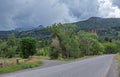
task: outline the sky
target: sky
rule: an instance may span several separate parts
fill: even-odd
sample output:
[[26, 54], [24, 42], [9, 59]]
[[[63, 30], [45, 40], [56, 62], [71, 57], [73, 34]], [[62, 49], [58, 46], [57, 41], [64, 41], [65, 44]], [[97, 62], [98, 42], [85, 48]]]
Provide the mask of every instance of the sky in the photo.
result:
[[85, 20], [91, 17], [95, 17], [112, 18], [120, 18], [120, 0], [0, 0], [0, 30], [11, 30], [16, 28], [27, 27], [36, 27], [40, 25], [47, 26], [49, 26], [55, 23], [71, 23], [73, 22]]

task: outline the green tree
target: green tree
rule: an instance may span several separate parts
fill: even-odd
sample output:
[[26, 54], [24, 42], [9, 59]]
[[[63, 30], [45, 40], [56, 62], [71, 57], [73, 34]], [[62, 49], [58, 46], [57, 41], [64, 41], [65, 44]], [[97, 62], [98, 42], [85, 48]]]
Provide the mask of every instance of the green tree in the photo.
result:
[[17, 44], [18, 46], [17, 41], [17, 40], [14, 33], [13, 33], [9, 35], [7, 41], [7, 46], [8, 44], [7, 50], [8, 50], [6, 54], [7, 57], [10, 58], [14, 57], [16, 54]]
[[59, 50], [53, 47], [51, 47], [51, 49], [49, 53], [50, 58], [53, 59], [57, 59], [59, 56]]
[[[94, 33], [88, 33], [88, 32], [81, 31], [77, 33], [78, 41], [80, 43], [80, 46], [79, 47], [80, 47], [80, 49], [82, 52], [83, 55], [93, 55], [94, 54], [94, 55], [97, 55], [99, 53], [99, 51], [101, 51], [101, 48], [102, 47], [101, 44], [98, 42], [97, 38], [98, 39], [98, 36], [95, 34]], [[102, 49], [104, 49], [102, 48]]]
[[[95, 55], [102, 54], [104, 52], [104, 48], [101, 43], [99, 43], [97, 34], [93, 33], [89, 33], [84, 31], [80, 31], [78, 32], [76, 31], [76, 27], [75, 25], [65, 24], [56, 24], [47, 29], [51, 32], [52, 32], [52, 48], [54, 51], [53, 53], [52, 51], [52, 55], [54, 52], [55, 54], [58, 53], [60, 54], [57, 56], [62, 55], [63, 58], [77, 58], [82, 56], [91, 55]], [[56, 53], [55, 51], [56, 50]]]
[[12, 46], [12, 47], [16, 45], [17, 41], [14, 33], [13, 33], [9, 35], [8, 38], [7, 42], [8, 46]]
[[34, 38], [30, 37], [24, 37], [26, 38], [22, 38], [20, 42], [21, 56], [24, 58], [29, 58], [29, 56], [33, 56], [36, 52], [36, 40]]
[[105, 49], [105, 54], [113, 54], [117, 53], [118, 49], [117, 51], [118, 47], [117, 49], [117, 44], [114, 42], [108, 42], [103, 44]]
[[[66, 24], [62, 25], [64, 24], [54, 24], [53, 26], [49, 28], [49, 31], [52, 32], [53, 39], [56, 38], [57, 38], [59, 43], [58, 44], [60, 45], [57, 45], [57, 48], [56, 47], [56, 45], [53, 46], [53, 48], [59, 49], [58, 50], [64, 59], [65, 58], [69, 58], [70, 54], [69, 55], [70, 51], [67, 50], [70, 50], [66, 48], [69, 47], [67, 45], [69, 39], [70, 41], [70, 37], [71, 39], [74, 34], [75, 34], [76, 30], [76, 26], [74, 25]], [[66, 46], [67, 46], [68, 47], [66, 47]]]
[[15, 56], [16, 54], [16, 52], [17, 46], [11, 47], [13, 46], [9, 46], [7, 49], [6, 57], [7, 56], [9, 58], [11, 58]]
[[5, 61], [8, 49], [8, 46], [6, 42], [2, 42], [0, 45], [1, 56], [3, 59], [4, 65], [5, 67], [6, 61], [6, 59]]

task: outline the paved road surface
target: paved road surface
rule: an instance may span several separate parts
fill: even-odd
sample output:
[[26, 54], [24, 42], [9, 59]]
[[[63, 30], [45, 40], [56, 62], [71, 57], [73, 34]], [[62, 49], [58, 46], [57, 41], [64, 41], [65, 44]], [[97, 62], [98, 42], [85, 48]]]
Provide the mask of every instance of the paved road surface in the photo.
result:
[[106, 55], [104, 56], [103, 56], [92, 58], [79, 61], [77, 61], [65, 64], [55, 66], [49, 67], [38, 69], [25, 71], [23, 72], [13, 73], [0, 76], [1, 77], [118, 77], [117, 74], [116, 66], [115, 62], [114, 55]]

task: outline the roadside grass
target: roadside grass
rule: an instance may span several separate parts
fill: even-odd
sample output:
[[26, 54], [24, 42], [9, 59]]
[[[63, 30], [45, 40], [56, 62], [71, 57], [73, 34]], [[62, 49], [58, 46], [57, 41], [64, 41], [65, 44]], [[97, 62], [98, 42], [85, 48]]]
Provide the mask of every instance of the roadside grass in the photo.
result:
[[[35, 56], [34, 57], [27, 59], [20, 59], [20, 63], [18, 64], [16, 64], [16, 58], [8, 59], [6, 59], [6, 65], [5, 63], [6, 66], [2, 68], [0, 68], [0, 74], [14, 72], [20, 70], [31, 68], [37, 67], [42, 65], [43, 63], [44, 62], [40, 61], [40, 58]], [[2, 62], [2, 59], [0, 59], [0, 62]]]
[[119, 75], [120, 77], [120, 54], [119, 52], [116, 56], [117, 61], [118, 63], [118, 67]]

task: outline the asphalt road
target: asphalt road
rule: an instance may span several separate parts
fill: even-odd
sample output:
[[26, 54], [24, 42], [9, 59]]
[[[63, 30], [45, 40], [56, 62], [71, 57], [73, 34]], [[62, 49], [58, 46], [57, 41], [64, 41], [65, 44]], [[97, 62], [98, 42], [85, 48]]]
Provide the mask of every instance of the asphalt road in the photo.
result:
[[12, 73], [0, 76], [1, 77], [119, 77], [117, 76], [117, 72], [116, 65], [114, 55], [103, 55], [105, 56], [101, 56], [93, 58], [83, 60], [79, 61], [75, 61], [70, 63], [59, 65], [54, 66], [50, 67], [49, 67], [38, 69], [25, 71], [21, 72], [23, 71], [17, 73], [16, 71], [16, 73]]

